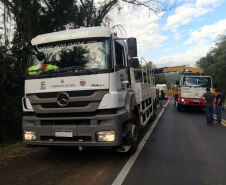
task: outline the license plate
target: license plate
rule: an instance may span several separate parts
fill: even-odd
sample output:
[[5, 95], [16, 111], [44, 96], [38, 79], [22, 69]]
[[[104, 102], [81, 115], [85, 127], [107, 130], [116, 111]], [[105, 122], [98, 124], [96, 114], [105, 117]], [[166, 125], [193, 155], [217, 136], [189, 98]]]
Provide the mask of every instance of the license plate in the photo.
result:
[[200, 100], [193, 100], [193, 102], [200, 102]]
[[68, 131], [56, 130], [55, 133], [55, 137], [73, 137], [73, 135], [72, 131]]

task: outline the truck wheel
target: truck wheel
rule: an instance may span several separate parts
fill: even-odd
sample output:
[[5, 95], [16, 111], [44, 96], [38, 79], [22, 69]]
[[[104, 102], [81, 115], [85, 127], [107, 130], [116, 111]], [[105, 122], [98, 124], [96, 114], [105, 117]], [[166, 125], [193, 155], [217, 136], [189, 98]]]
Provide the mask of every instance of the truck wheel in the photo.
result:
[[47, 148], [53, 152], [59, 152], [61, 149], [57, 147], [52, 146]]
[[155, 111], [154, 109], [152, 117], [150, 119], [151, 123], [152, 121], [153, 123], [156, 117]]
[[132, 128], [132, 134], [131, 143], [131, 147], [128, 152], [131, 156], [132, 155], [137, 151], [138, 143], [139, 132], [138, 123], [136, 116], [133, 114], [133, 116], [132, 121], [133, 119]]
[[177, 111], [180, 112], [181, 112], [182, 107], [181, 104], [177, 103]]
[[153, 105], [153, 114], [151, 118], [150, 119], [151, 122], [155, 122], [154, 121], [156, 117], [156, 113], [157, 107], [155, 103], [153, 103], [154, 107]]
[[157, 102], [156, 104], [155, 102], [154, 107], [155, 113], [157, 110]]

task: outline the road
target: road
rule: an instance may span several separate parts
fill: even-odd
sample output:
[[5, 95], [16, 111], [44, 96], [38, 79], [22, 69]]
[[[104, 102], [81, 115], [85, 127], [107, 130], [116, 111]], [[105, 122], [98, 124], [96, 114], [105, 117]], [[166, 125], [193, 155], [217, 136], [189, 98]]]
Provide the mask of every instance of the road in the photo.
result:
[[[226, 121], [222, 124], [218, 125], [206, 125], [205, 112], [188, 110], [180, 112], [177, 112], [174, 106], [174, 100], [171, 100], [166, 108], [162, 108], [158, 108], [158, 114], [164, 109], [164, 111], [159, 120], [154, 123], [148, 123], [147, 127], [142, 131], [140, 141], [145, 143], [128, 173], [123, 173], [124, 166], [131, 160], [130, 156], [125, 153], [118, 153], [109, 149], [86, 149], [81, 152], [74, 150], [66, 150], [59, 152], [52, 152], [48, 148], [27, 157], [19, 160], [7, 166], [0, 168], [0, 185], [20, 185], [24, 184], [35, 185], [45, 184], [43, 185], [59, 185], [63, 184], [72, 185], [101, 184], [105, 185], [112, 184], [121, 174], [123, 185], [167, 184], [226, 184], [226, 177], [225, 173], [226, 169], [226, 149], [225, 145], [226, 137]], [[153, 127], [157, 123], [147, 140], [143, 141], [142, 139], [149, 129]], [[222, 118], [226, 120], [226, 113], [222, 111]]]

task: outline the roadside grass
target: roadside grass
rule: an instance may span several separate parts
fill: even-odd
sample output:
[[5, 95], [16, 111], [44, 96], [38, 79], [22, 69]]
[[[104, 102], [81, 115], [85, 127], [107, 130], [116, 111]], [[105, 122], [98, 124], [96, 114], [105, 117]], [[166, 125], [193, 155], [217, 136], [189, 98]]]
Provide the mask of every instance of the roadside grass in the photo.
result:
[[0, 144], [0, 168], [13, 162], [28, 155], [39, 151], [43, 149], [42, 147], [32, 148], [26, 148], [26, 145], [22, 142], [24, 141], [20, 141], [12, 144]]

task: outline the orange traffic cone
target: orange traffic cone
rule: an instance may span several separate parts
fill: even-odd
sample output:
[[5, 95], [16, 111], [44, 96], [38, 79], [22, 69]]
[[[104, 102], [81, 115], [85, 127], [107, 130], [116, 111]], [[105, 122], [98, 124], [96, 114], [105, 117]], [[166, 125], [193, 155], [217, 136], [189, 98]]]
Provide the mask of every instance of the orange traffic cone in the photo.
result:
[[167, 98], [167, 101], [169, 101], [169, 95]]

